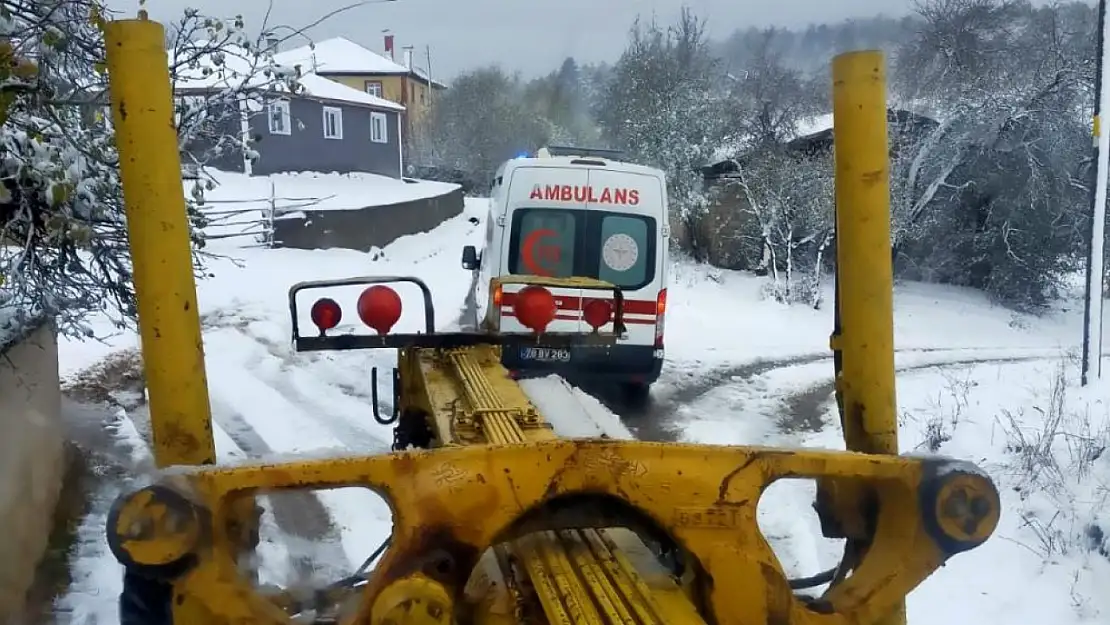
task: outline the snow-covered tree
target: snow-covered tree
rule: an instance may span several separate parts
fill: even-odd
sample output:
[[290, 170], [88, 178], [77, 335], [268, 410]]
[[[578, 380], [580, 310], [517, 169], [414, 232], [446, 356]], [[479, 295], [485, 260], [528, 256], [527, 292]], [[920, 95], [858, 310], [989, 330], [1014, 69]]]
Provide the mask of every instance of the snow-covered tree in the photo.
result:
[[504, 161], [526, 151], [532, 151], [547, 143], [555, 129], [545, 118], [527, 105], [524, 96], [524, 88], [519, 77], [505, 72], [498, 67], [492, 66], [474, 70], [458, 76], [447, 90], [436, 99], [413, 156], [419, 163], [453, 169], [471, 174], [488, 183], [497, 167]]
[[895, 251], [903, 276], [974, 286], [1013, 306], [1039, 308], [1050, 298], [1061, 274], [1073, 267], [1088, 180], [1079, 167], [1089, 155], [1087, 90], [1090, 47], [1078, 43], [1094, 33], [1082, 24], [1067, 25], [1056, 7], [1035, 9], [1027, 3], [1008, 0], [929, 0], [919, 6], [922, 21], [916, 36], [907, 41], [896, 57], [894, 83], [904, 102], [936, 119], [937, 125], [927, 132], [901, 138], [892, 178]]
[[785, 143], [795, 137], [802, 122], [820, 112], [825, 86], [786, 64], [780, 42], [782, 30], [767, 29], [748, 43], [751, 47], [744, 64], [731, 67], [727, 75], [730, 87], [729, 113], [731, 126], [745, 138], [745, 142], [753, 147], [768, 146]]
[[817, 308], [822, 304], [822, 283], [834, 238], [834, 185], [831, 155], [821, 150], [807, 150], [803, 147], [769, 144], [745, 155], [732, 182], [739, 192], [743, 236], [759, 240], [762, 254], [758, 267], [772, 278], [769, 288], [773, 297], [782, 302], [802, 302]]
[[[101, 313], [121, 326], [132, 322], [136, 312], [115, 141], [108, 108], [103, 29], [106, 10], [101, 0], [3, 0], [0, 4], [0, 218], [0, 306], [7, 310], [7, 324], [19, 325], [41, 314], [55, 317], [60, 333], [87, 338], [97, 334], [87, 322], [89, 315]], [[189, 11], [175, 26], [172, 48], [202, 53], [174, 57], [173, 73], [218, 71], [197, 66], [199, 56], [218, 60], [225, 50], [236, 47], [265, 58], [267, 52], [244, 33], [242, 19], [220, 20]], [[249, 80], [210, 92], [200, 110], [240, 112], [238, 105], [247, 90], [266, 91], [265, 81]], [[181, 145], [186, 145], [213, 124], [193, 123], [187, 111], [181, 127]], [[188, 199], [196, 246], [202, 246], [201, 219], [192, 199]], [[229, 141], [214, 141], [212, 150], [220, 150], [240, 139], [236, 136]], [[265, 73], [266, 61], [251, 65]], [[281, 75], [266, 80], [289, 82]], [[205, 43], [183, 43], [203, 38]]]
[[716, 59], [710, 54], [703, 22], [685, 7], [677, 24], [665, 28], [656, 22], [636, 23], [631, 30], [629, 44], [612, 70], [611, 78], [602, 98], [601, 123], [605, 136], [611, 144], [624, 150], [632, 160], [661, 168], [667, 172], [672, 221], [683, 225], [695, 258], [705, 259], [705, 244], [698, 240], [699, 224], [707, 209], [708, 203], [700, 170], [707, 165], [726, 134], [724, 108], [719, 85], [720, 77]]

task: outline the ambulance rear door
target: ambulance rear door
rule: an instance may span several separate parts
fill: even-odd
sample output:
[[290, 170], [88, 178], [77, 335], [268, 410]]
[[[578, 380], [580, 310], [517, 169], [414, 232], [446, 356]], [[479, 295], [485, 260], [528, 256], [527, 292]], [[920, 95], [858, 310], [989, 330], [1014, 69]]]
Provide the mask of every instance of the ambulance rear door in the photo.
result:
[[[501, 274], [565, 278], [574, 276], [582, 253], [584, 232], [581, 226], [581, 213], [586, 207], [582, 190], [588, 185], [588, 172], [585, 168], [535, 165], [517, 166], [512, 172], [507, 191], [508, 196], [506, 220], [508, 234], [503, 241]], [[556, 318], [547, 329], [551, 332], [581, 332], [583, 328], [581, 319], [582, 293], [580, 289], [558, 287], [549, 289], [555, 297], [557, 308]], [[527, 331], [514, 316], [513, 309], [516, 294], [526, 285], [505, 285], [502, 292], [500, 326], [503, 331], [516, 332]], [[520, 359], [540, 363], [570, 362], [569, 351], [526, 348]]]
[[[618, 167], [592, 167], [589, 172], [589, 186], [592, 191], [586, 208], [598, 214], [591, 242], [596, 260], [595, 277], [618, 286], [623, 290], [625, 332], [618, 344], [653, 345], [655, 341], [659, 293], [663, 287], [665, 257], [660, 249], [666, 209], [665, 183], [655, 176]], [[592, 293], [590, 297], [612, 300], [611, 296]], [[608, 323], [601, 331], [611, 331], [612, 325]]]

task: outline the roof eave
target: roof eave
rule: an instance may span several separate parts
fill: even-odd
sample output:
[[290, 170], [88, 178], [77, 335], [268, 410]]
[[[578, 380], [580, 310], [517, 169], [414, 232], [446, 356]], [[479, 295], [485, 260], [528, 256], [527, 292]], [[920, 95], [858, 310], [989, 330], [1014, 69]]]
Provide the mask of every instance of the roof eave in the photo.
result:
[[401, 105], [396, 105], [396, 107], [380, 105], [350, 100], [344, 100], [329, 98], [307, 94], [295, 94], [304, 99], [315, 101], [324, 104], [334, 104], [352, 106], [386, 112], [392, 112], [401, 113], [405, 111], [405, 107]]
[[412, 78], [437, 88], [444, 89], [447, 87], [444, 83], [427, 78], [414, 71], [409, 70], [403, 71], [339, 71], [317, 70], [315, 74], [323, 77], [334, 76], [342, 76], [351, 77], [356, 76], [379, 77], [385, 77], [402, 76]]
[[[382, 111], [403, 112], [407, 110], [403, 105], [397, 104], [390, 106], [381, 105], [352, 100], [329, 98], [306, 93], [291, 93], [273, 90], [267, 90], [268, 93], [283, 97], [295, 97], [322, 103], [354, 106]], [[209, 93], [213, 91], [222, 91], [222, 88], [211, 86], [213, 87], [181, 87], [175, 88], [174, 93]]]

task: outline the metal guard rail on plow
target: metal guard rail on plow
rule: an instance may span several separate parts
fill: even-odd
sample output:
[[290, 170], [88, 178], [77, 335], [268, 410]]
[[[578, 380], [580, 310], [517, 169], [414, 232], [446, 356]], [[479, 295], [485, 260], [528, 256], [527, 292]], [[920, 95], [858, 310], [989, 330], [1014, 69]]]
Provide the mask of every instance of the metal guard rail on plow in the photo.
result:
[[[525, 333], [457, 332], [440, 334], [436, 332], [434, 305], [430, 289], [423, 281], [413, 277], [393, 276], [367, 276], [333, 280], [307, 281], [295, 284], [289, 291], [288, 303], [292, 322], [293, 342], [297, 351], [325, 351], [394, 348], [452, 349], [481, 345], [499, 345], [505, 347], [536, 346], [563, 348], [574, 346], [612, 345], [626, 330], [624, 323], [624, 296], [621, 288], [604, 281], [580, 278], [541, 278], [529, 276], [515, 276], [495, 279], [493, 283], [502, 285], [517, 284], [536, 286], [565, 286], [579, 289], [611, 291], [614, 303], [612, 322], [615, 328], [609, 333], [594, 332], [589, 334], [545, 332], [541, 334]], [[424, 333], [409, 334], [349, 335], [327, 335], [323, 331], [317, 336], [301, 335], [296, 296], [306, 290], [347, 286], [372, 285], [398, 282], [414, 284], [421, 290], [425, 309]]]

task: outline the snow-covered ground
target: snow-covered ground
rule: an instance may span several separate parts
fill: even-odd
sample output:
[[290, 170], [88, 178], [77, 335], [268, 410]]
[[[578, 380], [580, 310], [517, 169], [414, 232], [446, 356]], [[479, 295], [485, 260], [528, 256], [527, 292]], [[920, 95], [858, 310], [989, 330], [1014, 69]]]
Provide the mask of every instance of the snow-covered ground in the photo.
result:
[[[955, 559], [909, 598], [913, 625], [973, 621], [987, 625], [1053, 621], [1061, 625], [1102, 622], [1110, 615], [1110, 599], [1093, 590], [1110, 584], [1106, 539], [1088, 527], [1110, 528], [1103, 503], [1109, 461], [1099, 447], [1110, 442], [1110, 385], [1077, 392], [1072, 354], [1081, 334], [1081, 310], [1065, 308], [1043, 319], [1011, 313], [966, 290], [907, 283], [896, 290], [896, 336], [903, 449], [928, 448], [980, 463], [997, 479], [1006, 505], [1001, 528], [986, 546]], [[406, 237], [377, 252], [233, 249], [229, 240], [215, 246], [238, 259], [214, 261], [211, 278], [198, 284], [219, 459], [342, 448], [358, 452], [385, 451], [391, 442], [391, 431], [374, 423], [370, 413], [368, 368], [391, 365], [391, 353], [295, 354], [289, 346], [287, 289], [297, 281], [378, 274], [415, 275], [427, 281], [434, 295], [438, 328], [456, 324], [470, 278], [458, 265], [462, 245], [481, 242], [483, 202], [472, 201], [465, 214], [428, 233]], [[748, 275], [718, 271], [679, 261], [673, 271], [667, 323], [668, 360], [648, 411], [620, 422], [601, 403], [555, 378], [527, 381], [525, 389], [562, 435], [627, 437], [631, 435], [720, 443], [840, 446], [831, 403], [831, 363], [827, 353], [832, 311], [783, 306], [762, 297], [763, 280]], [[331, 538], [333, 565], [350, 571], [371, 553], [389, 529], [388, 507], [370, 493], [347, 489], [322, 496], [323, 509], [267, 498], [261, 563], [264, 581], [288, 582], [304, 573], [297, 564], [305, 545], [283, 539], [280, 527], [312, 522], [314, 534]], [[835, 562], [837, 546], [821, 539], [810, 510], [812, 490], [803, 484], [777, 484], [766, 494], [759, 520], [790, 571], [812, 574]], [[81, 530], [72, 591], [61, 602], [83, 623], [114, 623], [120, 571], [101, 541], [104, 506], [95, 506]], [[63, 344], [63, 372], [74, 375], [114, 351], [135, 349], [136, 338], [124, 335], [106, 344]], [[143, 466], [144, 417], [138, 413], [114, 418], [113, 428], [134, 468]], [[398, 329], [417, 329], [422, 322], [421, 311], [409, 306]], [[350, 310], [357, 289], [328, 292]], [[565, 418], [573, 409], [588, 419]]]

